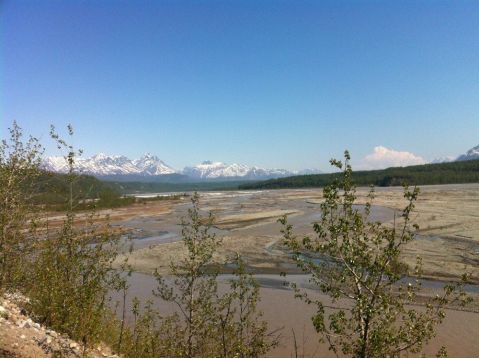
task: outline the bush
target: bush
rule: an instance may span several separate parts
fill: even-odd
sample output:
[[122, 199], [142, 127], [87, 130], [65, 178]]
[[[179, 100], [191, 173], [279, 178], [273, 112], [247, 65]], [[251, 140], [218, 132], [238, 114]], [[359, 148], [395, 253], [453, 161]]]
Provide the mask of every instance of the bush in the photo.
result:
[[9, 140], [3, 139], [0, 145], [0, 293], [5, 290], [14, 290], [24, 285], [28, 277], [28, 258], [31, 257], [35, 242], [31, 237], [35, 230], [37, 222], [32, 203], [32, 197], [35, 192], [34, 179], [39, 176], [41, 156], [43, 149], [36, 138], [30, 137], [26, 142], [22, 142], [22, 131], [15, 121], [9, 131], [10, 136]]
[[[333, 304], [329, 305], [321, 300], [313, 300], [303, 291], [294, 286], [297, 295], [307, 303], [316, 305], [316, 313], [312, 318], [313, 326], [334, 353], [357, 357], [396, 357], [405, 352], [418, 353], [435, 334], [435, 329], [445, 318], [444, 307], [457, 300], [464, 304], [469, 300], [459, 285], [445, 285], [443, 294], [427, 300], [423, 311], [411, 305], [417, 303], [420, 290], [421, 262], [419, 257], [413, 272], [401, 262], [399, 257], [403, 246], [412, 240], [417, 226], [411, 223], [411, 217], [419, 192], [418, 188], [403, 188], [407, 205], [393, 227], [369, 220], [370, 209], [374, 198], [374, 190], [370, 192], [368, 201], [362, 212], [355, 203], [356, 198], [349, 153], [345, 151], [345, 163], [332, 159], [331, 164], [341, 170], [342, 174], [323, 190], [325, 200], [321, 205], [321, 220], [314, 225], [315, 237], [296, 238], [285, 216], [281, 221], [286, 246], [293, 252], [293, 257], [297, 264], [304, 272], [312, 275], [311, 282], [332, 300]], [[340, 299], [345, 300], [347, 308], [338, 307], [337, 303]], [[319, 257], [319, 262], [305, 257], [305, 253]], [[401, 278], [408, 278], [404, 284]], [[417, 279], [410, 279], [413, 274]]]
[[[63, 224], [59, 229], [45, 227], [46, 233], [37, 239], [37, 247], [31, 265], [32, 284], [28, 288], [27, 293], [30, 299], [28, 307], [37, 320], [49, 327], [63, 333], [80, 342], [87, 348], [98, 342], [102, 336], [105, 322], [111, 319], [112, 314], [108, 304], [109, 290], [117, 288], [121, 281], [120, 272], [113, 268], [113, 263], [120, 251], [119, 236], [113, 234], [107, 223], [103, 228], [94, 223], [95, 211], [83, 216], [81, 222], [75, 211], [74, 203], [80, 200], [74, 190], [74, 184], [78, 177], [74, 170], [76, 151], [59, 138], [52, 127], [52, 136], [57, 142], [59, 147], [67, 150], [66, 160], [70, 169], [66, 176], [69, 189], [67, 207]], [[71, 127], [68, 132], [72, 134]]]
[[200, 217], [198, 195], [192, 197], [193, 208], [189, 210], [188, 220], [182, 220], [182, 238], [188, 252], [187, 258], [177, 263], [171, 263], [172, 276], [164, 277], [157, 274], [158, 287], [155, 291], [155, 295], [165, 301], [174, 303], [178, 309], [177, 313], [164, 317], [153, 309], [151, 303], [147, 303], [140, 314], [140, 301], [135, 301], [133, 310], [135, 324], [124, 335], [120, 353], [127, 357], [256, 357], [264, 355], [277, 344], [277, 335], [268, 332], [267, 323], [261, 319], [261, 312], [257, 311], [256, 305], [259, 300], [259, 287], [253, 277], [246, 272], [245, 263], [237, 256], [234, 261], [237, 267], [234, 278], [229, 283], [229, 290], [221, 295], [218, 285], [218, 272], [212, 262], [212, 256], [221, 243], [215, 236], [209, 233], [211, 225], [211, 214], [208, 218]]

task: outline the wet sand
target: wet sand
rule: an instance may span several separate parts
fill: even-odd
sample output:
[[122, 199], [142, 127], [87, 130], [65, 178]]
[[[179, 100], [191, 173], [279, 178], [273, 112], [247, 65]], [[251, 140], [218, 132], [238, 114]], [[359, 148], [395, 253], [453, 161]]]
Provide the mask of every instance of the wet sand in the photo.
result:
[[[213, 212], [217, 224], [212, 231], [222, 239], [223, 243], [214, 259], [221, 264], [237, 251], [241, 254], [260, 282], [262, 299], [260, 306], [271, 329], [282, 328], [282, 345], [271, 353], [269, 357], [293, 357], [293, 329], [296, 336], [300, 356], [311, 357], [328, 357], [332, 356], [325, 345], [319, 345], [310, 319], [315, 309], [295, 299], [292, 292], [281, 285], [278, 272], [299, 273], [281, 243], [280, 226], [276, 219], [289, 212], [289, 220], [298, 236], [312, 235], [312, 223], [320, 218], [319, 205], [322, 200], [322, 191], [318, 189], [294, 190], [201, 193], [200, 205], [203, 213]], [[477, 284], [479, 278], [479, 184], [423, 187], [414, 216], [421, 229], [416, 239], [404, 247], [402, 260], [413, 265], [418, 254], [423, 257], [425, 276], [434, 279], [456, 279], [464, 272], [471, 272]], [[163, 203], [161, 209], [152, 204], [152, 208], [136, 209], [129, 216], [125, 210], [114, 222], [117, 227], [128, 230], [133, 236], [135, 249], [129, 260], [136, 272], [131, 279], [131, 294], [146, 299], [150, 298], [155, 284], [153, 277], [142, 273], [150, 274], [156, 267], [164, 274], [168, 274], [169, 261], [179, 260], [185, 252], [180, 241], [180, 218], [186, 215], [189, 204], [188, 199], [172, 203]], [[479, 350], [479, 313], [448, 310], [445, 322], [438, 330], [437, 336], [426, 349], [427, 356], [434, 356], [441, 345], [447, 345], [450, 357], [477, 357]], [[379, 188], [370, 219], [391, 225], [405, 203], [401, 188]], [[172, 306], [156, 300], [157, 307], [163, 312], [172, 312]], [[365, 203], [367, 189], [358, 189], [358, 204]], [[427, 287], [431, 290], [441, 288], [442, 282], [428, 281]], [[476, 292], [478, 286], [470, 286], [469, 291]], [[296, 276], [298, 280], [305, 280], [306, 276]]]
[[[297, 272], [281, 244], [280, 226], [277, 222], [278, 218], [287, 214], [297, 236], [314, 235], [311, 223], [320, 219], [319, 204], [322, 200], [322, 191], [318, 189], [296, 190], [212, 192], [200, 193], [200, 203], [203, 214], [212, 213], [215, 219], [215, 226], [212, 231], [223, 239], [223, 246], [216, 257], [218, 262], [224, 261], [236, 252], [242, 254], [250, 267], [257, 273], [270, 273], [284, 271], [292, 273]], [[466, 271], [472, 274], [474, 280], [479, 283], [479, 184], [428, 186], [422, 188], [413, 218], [420, 226], [419, 237], [404, 247], [402, 258], [407, 264], [414, 265], [418, 254], [423, 257], [423, 268], [425, 277], [443, 280], [457, 279]], [[150, 274], [156, 267], [166, 272], [170, 259], [184, 255], [181, 245], [174, 242], [180, 239], [180, 218], [186, 216], [190, 201], [186, 199], [148, 206], [142, 211], [136, 206], [129, 217], [123, 208], [120, 216], [114, 216], [113, 224], [131, 233], [136, 247], [131, 259], [135, 269]], [[406, 205], [401, 188], [378, 188], [370, 219], [391, 225], [400, 215], [400, 210]], [[365, 203], [367, 188], [360, 189], [357, 194], [359, 203]]]

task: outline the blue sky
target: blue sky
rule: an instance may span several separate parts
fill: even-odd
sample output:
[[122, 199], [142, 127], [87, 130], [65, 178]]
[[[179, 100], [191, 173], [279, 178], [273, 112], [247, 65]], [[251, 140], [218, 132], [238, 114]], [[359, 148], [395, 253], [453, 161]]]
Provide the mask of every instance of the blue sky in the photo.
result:
[[328, 159], [349, 148], [358, 167], [377, 167], [399, 158], [405, 163], [431, 160], [437, 157], [461, 154], [479, 142], [479, 2], [453, 1], [370, 1], [42, 1], [4, 1], [0, 2], [1, 33], [0, 108], [2, 137], [10, 123], [15, 119], [29, 133], [40, 136], [47, 146], [47, 154], [55, 153], [46, 133], [51, 122], [61, 129], [71, 122], [76, 130], [74, 142], [84, 149], [87, 156], [100, 152], [138, 157], [145, 152], [153, 152], [177, 169], [208, 159], [291, 169], [310, 167], [328, 168]]

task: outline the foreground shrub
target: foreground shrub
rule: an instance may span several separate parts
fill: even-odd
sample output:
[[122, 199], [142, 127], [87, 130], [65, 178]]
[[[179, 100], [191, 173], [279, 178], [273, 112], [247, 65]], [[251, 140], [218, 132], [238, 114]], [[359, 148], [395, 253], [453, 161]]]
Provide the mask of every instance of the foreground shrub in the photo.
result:
[[32, 238], [36, 223], [34, 214], [35, 208], [32, 204], [32, 198], [35, 193], [35, 180], [40, 174], [40, 165], [43, 149], [36, 138], [30, 137], [27, 141], [23, 141], [21, 128], [14, 122], [9, 131], [9, 138], [1, 140], [0, 147], [0, 292], [7, 290], [15, 290], [25, 285], [28, 278], [29, 266], [28, 261], [32, 254], [35, 242]]
[[210, 231], [212, 217], [200, 217], [198, 194], [192, 197], [193, 207], [189, 210], [188, 219], [182, 221], [182, 239], [187, 251], [187, 256], [183, 260], [171, 263], [171, 275], [164, 277], [156, 273], [158, 285], [154, 293], [158, 298], [176, 305], [177, 313], [162, 317], [159, 312], [153, 309], [152, 303], [148, 303], [141, 310], [139, 301], [135, 300], [133, 306], [134, 324], [123, 336], [120, 353], [129, 357], [260, 357], [277, 345], [278, 337], [274, 332], [268, 332], [267, 323], [261, 319], [261, 313], [256, 309], [259, 298], [259, 287], [252, 275], [247, 273], [244, 263], [239, 256], [234, 259], [236, 269], [233, 278], [226, 283], [226, 287], [218, 287], [218, 270], [211, 258], [221, 243]]
[[[411, 190], [406, 186], [403, 194], [408, 203], [392, 227], [368, 220], [375, 192], [371, 190], [363, 211], [356, 204], [356, 188], [352, 180], [349, 152], [345, 152], [345, 163], [332, 159], [331, 164], [341, 170], [342, 175], [330, 185], [326, 186], [323, 191], [324, 201], [321, 205], [321, 219], [314, 225], [315, 237], [296, 238], [286, 218], [281, 219], [286, 246], [293, 252], [293, 257], [297, 264], [304, 272], [312, 275], [311, 282], [332, 300], [332, 304], [310, 298], [306, 292], [294, 286], [297, 296], [307, 303], [316, 305], [316, 313], [312, 318], [314, 327], [335, 354], [342, 354], [355, 357], [396, 357], [405, 352], [419, 353], [435, 334], [435, 330], [445, 317], [444, 307], [453, 302], [467, 303], [469, 299], [459, 285], [445, 285], [443, 294], [427, 300], [424, 309], [419, 309], [412, 305], [419, 301], [421, 266], [420, 257], [413, 272], [400, 261], [401, 248], [413, 239], [417, 226], [411, 223], [411, 217], [419, 192], [418, 187]], [[409, 275], [413, 275], [418, 279], [412, 279]], [[446, 351], [442, 348], [440, 354]]]
[[30, 299], [29, 308], [40, 322], [81, 342], [85, 348], [97, 343], [102, 336], [105, 322], [110, 319], [112, 314], [108, 303], [109, 291], [119, 286], [120, 273], [113, 268], [113, 262], [119, 254], [119, 236], [113, 234], [108, 225], [100, 226], [94, 223], [95, 213], [75, 214], [74, 203], [79, 201], [75, 196], [75, 182], [78, 177], [74, 170], [76, 151], [60, 139], [52, 128], [52, 137], [56, 139], [60, 148], [67, 149], [68, 154], [64, 157], [70, 167], [67, 175], [69, 190], [64, 221], [60, 228], [51, 228], [46, 225], [46, 233], [37, 239], [37, 249], [33, 258], [31, 274], [34, 279], [27, 292]]

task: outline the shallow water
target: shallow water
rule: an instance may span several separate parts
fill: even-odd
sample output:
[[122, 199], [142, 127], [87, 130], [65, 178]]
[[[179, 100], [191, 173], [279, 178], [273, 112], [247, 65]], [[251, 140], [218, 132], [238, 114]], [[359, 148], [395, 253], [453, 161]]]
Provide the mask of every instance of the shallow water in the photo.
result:
[[137, 237], [131, 239], [131, 243], [133, 244], [133, 249], [140, 249], [154, 245], [161, 244], [178, 241], [181, 238], [175, 233], [164, 231], [155, 236]]
[[[311, 323], [311, 317], [314, 313], [314, 306], [309, 306], [294, 297], [292, 290], [287, 286], [286, 281], [293, 282], [304, 288], [312, 298], [328, 299], [320, 294], [308, 283], [309, 277], [305, 275], [289, 275], [285, 278], [278, 275], [260, 274], [254, 276], [260, 284], [260, 290], [261, 300], [258, 307], [264, 312], [263, 319], [267, 321], [270, 330], [281, 329], [281, 345], [269, 354], [268, 357], [291, 357], [293, 353], [293, 330], [297, 340], [297, 344], [307, 357], [332, 357], [326, 346], [318, 344], [318, 337]], [[433, 356], [442, 344], [448, 346], [449, 357], [457, 357], [474, 358], [479, 350], [479, 314], [475, 313], [452, 310], [446, 310], [446, 318], [444, 324], [439, 327], [437, 336], [426, 349], [426, 354]], [[130, 289], [127, 301], [127, 319], [131, 319], [131, 301], [134, 296], [138, 297], [143, 302], [151, 298], [156, 308], [165, 315], [175, 312], [175, 306], [170, 303], [166, 303], [153, 296], [152, 292], [156, 285], [156, 279], [152, 276], [134, 272], [129, 281]], [[444, 283], [428, 280], [423, 280], [424, 287], [435, 288], [440, 288]], [[220, 288], [225, 289], [227, 283], [233, 276], [228, 274], [219, 276]], [[116, 293], [112, 295], [114, 300], [120, 301], [120, 295]], [[478, 292], [476, 286], [473, 292]]]

